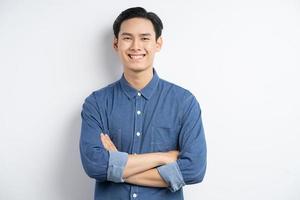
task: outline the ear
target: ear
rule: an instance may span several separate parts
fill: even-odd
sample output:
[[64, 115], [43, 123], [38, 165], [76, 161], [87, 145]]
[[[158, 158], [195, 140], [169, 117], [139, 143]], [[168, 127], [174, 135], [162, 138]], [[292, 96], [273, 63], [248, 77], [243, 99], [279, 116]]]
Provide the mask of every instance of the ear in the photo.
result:
[[163, 44], [163, 40], [161, 36], [156, 40], [156, 50], [158, 53], [161, 49]]
[[114, 36], [113, 43], [113, 47], [117, 52], [118, 48], [118, 39], [115, 37]]

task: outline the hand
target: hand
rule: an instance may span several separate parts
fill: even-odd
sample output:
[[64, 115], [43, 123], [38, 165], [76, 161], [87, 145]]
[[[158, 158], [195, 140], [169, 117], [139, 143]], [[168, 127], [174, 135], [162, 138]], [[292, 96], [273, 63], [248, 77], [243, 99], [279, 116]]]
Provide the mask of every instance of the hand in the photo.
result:
[[108, 135], [106, 134], [101, 133], [100, 136], [101, 141], [104, 147], [107, 151], [118, 151], [116, 147], [113, 143]]
[[179, 151], [175, 150], [171, 150], [173, 151], [169, 151], [164, 153], [165, 155], [165, 160], [166, 164], [168, 164], [176, 161], [178, 157], [179, 153]]

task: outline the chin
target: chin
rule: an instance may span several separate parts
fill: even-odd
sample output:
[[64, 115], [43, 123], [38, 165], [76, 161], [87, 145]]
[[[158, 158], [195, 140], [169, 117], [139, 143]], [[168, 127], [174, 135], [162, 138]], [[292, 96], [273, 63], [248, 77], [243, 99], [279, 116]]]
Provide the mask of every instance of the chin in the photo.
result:
[[144, 67], [146, 66], [129, 66], [125, 68], [129, 69], [128, 70], [138, 73], [138, 72], [142, 72], [147, 70], [151, 67], [149, 66]]

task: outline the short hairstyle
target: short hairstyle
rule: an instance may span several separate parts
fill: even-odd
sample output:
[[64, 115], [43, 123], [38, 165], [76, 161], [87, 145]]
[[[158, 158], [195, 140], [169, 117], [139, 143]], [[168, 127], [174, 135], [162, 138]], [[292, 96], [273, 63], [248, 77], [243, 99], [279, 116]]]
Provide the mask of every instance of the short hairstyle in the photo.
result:
[[161, 19], [154, 13], [152, 12], [147, 12], [144, 8], [140, 7], [131, 7], [133, 8], [129, 8], [120, 13], [120, 14], [116, 19], [113, 24], [113, 29], [115, 37], [118, 38], [118, 33], [119, 35], [121, 25], [123, 21], [133, 18], [142, 18], [147, 19], [151, 21], [153, 25], [156, 37], [156, 40], [160, 37], [162, 32], [163, 26]]

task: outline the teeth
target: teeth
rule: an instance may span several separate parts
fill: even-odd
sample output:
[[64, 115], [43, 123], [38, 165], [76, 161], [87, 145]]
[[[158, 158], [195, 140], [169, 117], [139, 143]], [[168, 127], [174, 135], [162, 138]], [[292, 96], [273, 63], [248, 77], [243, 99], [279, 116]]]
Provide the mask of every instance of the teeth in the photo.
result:
[[141, 59], [145, 56], [141, 55], [129, 55], [130, 58], [133, 59], [138, 60], [136, 59]]

